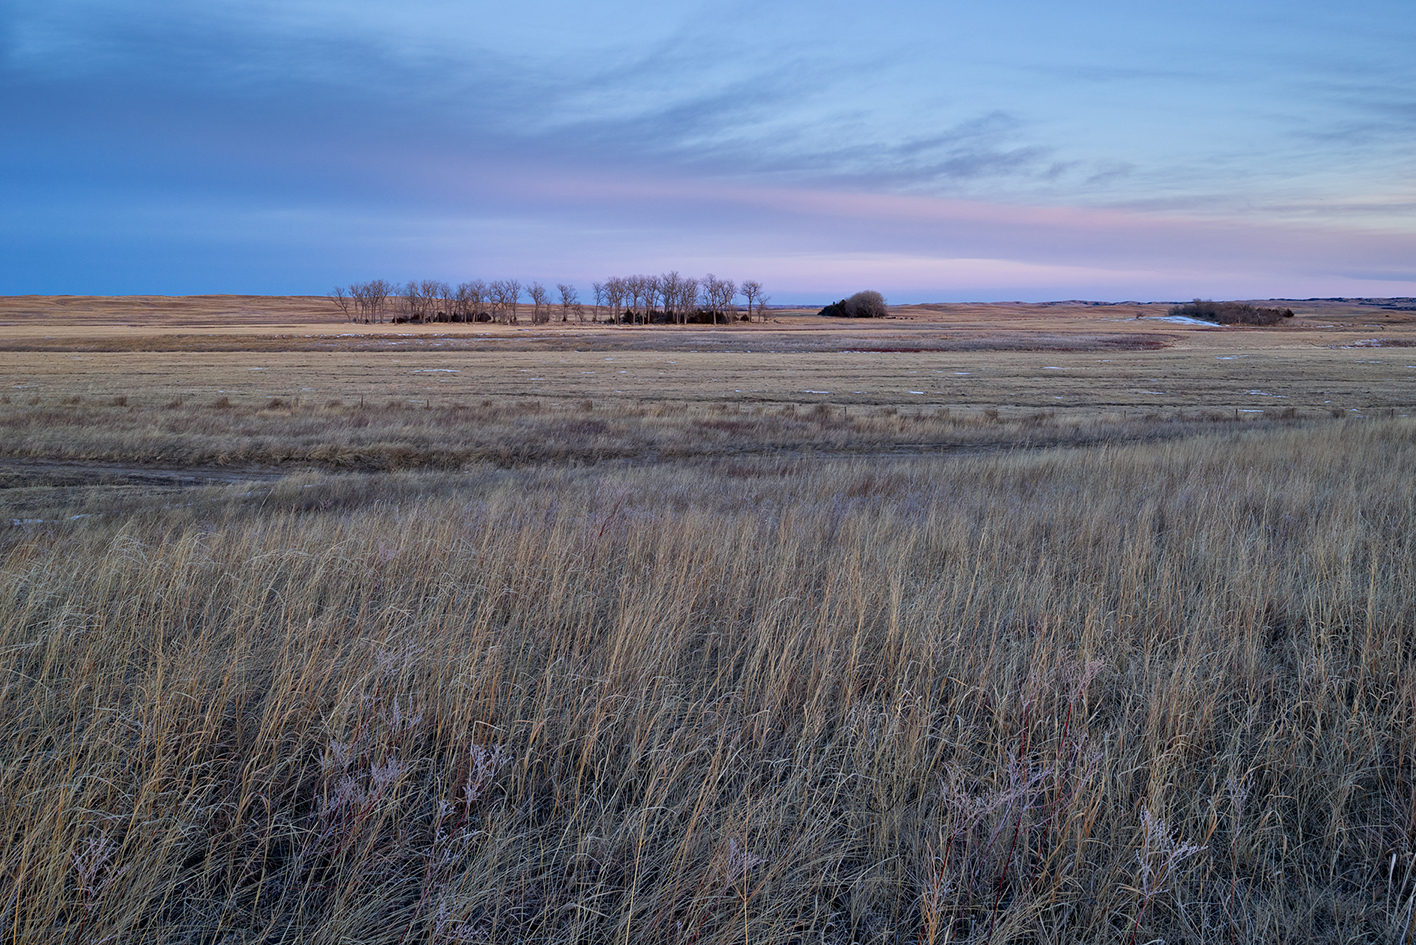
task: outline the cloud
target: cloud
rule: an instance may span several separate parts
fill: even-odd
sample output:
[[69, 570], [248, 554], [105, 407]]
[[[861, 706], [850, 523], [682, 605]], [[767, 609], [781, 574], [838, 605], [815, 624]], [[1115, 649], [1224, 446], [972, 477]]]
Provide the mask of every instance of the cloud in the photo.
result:
[[[0, 123], [0, 242], [30, 261], [0, 274], [0, 290], [42, 278], [58, 289], [80, 276], [142, 281], [149, 290], [206, 272], [230, 288], [296, 290], [302, 264], [315, 288], [369, 271], [519, 273], [537, 277], [661, 268], [774, 271], [805, 293], [810, 272], [823, 284], [869, 277], [946, 292], [1040, 294], [1050, 278], [1062, 293], [1225, 294], [1224, 288], [1327, 279], [1350, 288], [1371, 272], [1405, 273], [1414, 235], [1410, 67], [1385, 60], [1339, 81], [1327, 65], [1309, 77], [1264, 51], [1253, 63], [1186, 45], [1219, 15], [1203, 5], [1174, 41], [1137, 49], [1114, 43], [1185, 17], [1150, 12], [1123, 23], [1027, 3], [956, 11], [907, 4], [868, 14], [845, 4], [759, 6], [523, 3], [513, 6], [428, 2], [392, 5], [354, 0], [215, 0], [196, 6], [157, 0], [14, 0], [0, 11]], [[1242, 47], [1257, 35], [1238, 30], [1221, 45]]]
[[1086, 183], [1093, 186], [1104, 184], [1131, 176], [1136, 169], [1135, 164], [1125, 163], [1114, 163], [1097, 171], [1090, 176], [1086, 178]]
[[1344, 278], [1356, 281], [1369, 282], [1373, 281], [1382, 282], [1393, 282], [1404, 283], [1408, 286], [1416, 286], [1416, 269], [1407, 269], [1403, 270], [1392, 270], [1382, 271], [1364, 270], [1346, 271], [1338, 273]]

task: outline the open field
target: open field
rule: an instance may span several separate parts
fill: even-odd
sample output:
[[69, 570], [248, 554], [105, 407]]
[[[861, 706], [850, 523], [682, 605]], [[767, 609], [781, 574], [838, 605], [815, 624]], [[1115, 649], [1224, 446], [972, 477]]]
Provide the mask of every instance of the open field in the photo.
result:
[[458, 468], [468, 463], [587, 462], [798, 450], [867, 453], [985, 448], [1175, 435], [1204, 423], [1410, 413], [1416, 400], [1416, 322], [1408, 311], [1317, 303], [1279, 330], [1223, 329], [1164, 320], [1164, 306], [1103, 306], [920, 306], [877, 322], [842, 322], [782, 312], [768, 325], [701, 328], [554, 325], [533, 330], [502, 326], [357, 326], [334, 322], [318, 300], [137, 300], [124, 309], [104, 300], [8, 300], [0, 306], [0, 459], [172, 467]]
[[46, 325], [58, 301], [0, 300], [0, 938], [7, 942], [565, 942], [790, 943], [1407, 941], [1416, 924], [1416, 419], [1416, 326], [1407, 313], [1325, 302], [1279, 329], [1212, 329], [1134, 316], [1138, 307], [921, 307], [875, 325], [842, 324], [784, 312], [768, 325], [707, 329], [338, 326], [300, 300], [65, 304], [79, 329]]

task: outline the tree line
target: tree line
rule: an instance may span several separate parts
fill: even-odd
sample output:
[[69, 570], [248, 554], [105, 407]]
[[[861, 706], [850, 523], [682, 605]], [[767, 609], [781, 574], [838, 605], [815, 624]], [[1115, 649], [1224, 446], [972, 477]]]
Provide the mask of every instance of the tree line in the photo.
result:
[[1200, 319], [1224, 325], [1234, 324], [1245, 325], [1272, 326], [1281, 323], [1283, 319], [1295, 317], [1291, 308], [1282, 309], [1256, 306], [1248, 303], [1233, 301], [1216, 301], [1196, 298], [1191, 302], [1170, 307], [1167, 313], [1171, 316], [1182, 316]]
[[[532, 325], [560, 323], [669, 324], [709, 323], [723, 324], [754, 319], [765, 321], [768, 297], [755, 279], [738, 283], [709, 274], [701, 278], [683, 276], [674, 271], [660, 275], [613, 276], [593, 284], [594, 304], [581, 302], [577, 287], [559, 282], [554, 293], [537, 280], [523, 286], [517, 279], [464, 281], [454, 286], [438, 280], [412, 280], [399, 285], [380, 278], [333, 288], [329, 298], [349, 321], [367, 323], [488, 322], [517, 325], [521, 316], [529, 313]], [[521, 299], [529, 301], [529, 312]]]

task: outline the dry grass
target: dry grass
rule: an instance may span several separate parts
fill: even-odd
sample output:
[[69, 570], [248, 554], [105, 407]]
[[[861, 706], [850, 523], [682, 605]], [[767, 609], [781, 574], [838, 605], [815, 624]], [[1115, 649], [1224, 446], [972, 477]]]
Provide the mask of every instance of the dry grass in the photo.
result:
[[1302, 347], [1262, 351], [1228, 348], [1110, 352], [925, 351], [739, 352], [586, 350], [553, 352], [410, 350], [379, 352], [0, 353], [9, 384], [0, 397], [0, 458], [143, 465], [264, 465], [370, 469], [451, 468], [478, 462], [516, 463], [714, 455], [779, 450], [878, 452], [1082, 443], [1186, 434], [1217, 422], [1360, 415], [1406, 415], [1416, 406], [1416, 367], [1400, 352]]
[[312, 468], [379, 471], [422, 469], [455, 470], [482, 463], [511, 466], [546, 463], [592, 464], [612, 460], [661, 461], [783, 453], [830, 455], [912, 455], [1177, 438], [1236, 423], [1257, 428], [1299, 421], [1295, 409], [1256, 411], [1113, 411], [1072, 414], [1047, 408], [939, 408], [777, 404], [636, 406], [622, 399], [601, 407], [588, 399], [552, 406], [535, 399], [448, 406], [392, 401], [374, 406], [336, 402], [317, 404], [271, 398], [262, 403], [237, 406], [224, 394], [207, 403], [183, 401], [141, 409], [72, 397], [58, 404], [0, 408], [0, 469], [41, 475], [44, 468], [25, 463], [60, 464], [67, 474], [77, 466], [123, 469], [136, 476], [149, 469], [263, 470]]
[[[1113, 308], [921, 307], [869, 330], [815, 331], [810, 318], [741, 332], [604, 331], [291, 338], [313, 301], [0, 300], [0, 373], [0, 823], [0, 940], [9, 943], [437, 942], [790, 943], [1409, 941], [1416, 905], [1415, 440], [1411, 358], [1350, 343], [1411, 341], [1404, 319], [1321, 303], [1274, 331], [1193, 330]], [[60, 307], [78, 327], [46, 342], [35, 327]], [[192, 309], [244, 323], [194, 335]]]
[[1412, 668], [1416, 426], [1395, 419], [1221, 434], [1176, 442], [955, 460], [838, 461], [762, 458], [691, 464], [288, 479], [261, 493], [191, 492], [182, 507], [10, 529], [0, 537], [0, 927], [9, 942], [530, 941], [566, 942], [1393, 941], [1411, 928], [1416, 690]]

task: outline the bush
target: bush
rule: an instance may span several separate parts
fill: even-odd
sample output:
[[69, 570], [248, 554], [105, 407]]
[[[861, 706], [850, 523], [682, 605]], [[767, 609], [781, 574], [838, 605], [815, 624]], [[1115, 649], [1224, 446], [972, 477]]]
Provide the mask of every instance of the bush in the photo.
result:
[[871, 290], [865, 290], [856, 293], [850, 297], [828, 305], [819, 311], [820, 315], [834, 317], [884, 317], [888, 312], [885, 300], [879, 292]]
[[1268, 326], [1279, 324], [1285, 318], [1291, 318], [1294, 314], [1291, 309], [1261, 308], [1248, 303], [1234, 302], [1215, 302], [1211, 300], [1194, 299], [1191, 303], [1173, 306], [1169, 310], [1168, 315], [1196, 318], [1221, 324], [1234, 324]]

